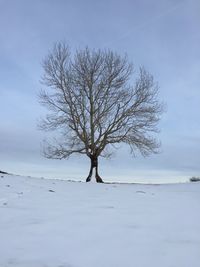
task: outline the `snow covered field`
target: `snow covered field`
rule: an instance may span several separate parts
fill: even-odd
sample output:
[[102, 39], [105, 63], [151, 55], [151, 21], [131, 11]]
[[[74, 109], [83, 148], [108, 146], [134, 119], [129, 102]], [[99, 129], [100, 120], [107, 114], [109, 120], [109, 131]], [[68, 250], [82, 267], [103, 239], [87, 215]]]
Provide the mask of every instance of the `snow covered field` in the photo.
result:
[[0, 267], [148, 267], [200, 267], [200, 183], [164, 185], [103, 184], [70, 182], [58, 180], [50, 180], [1, 174], [0, 179]]

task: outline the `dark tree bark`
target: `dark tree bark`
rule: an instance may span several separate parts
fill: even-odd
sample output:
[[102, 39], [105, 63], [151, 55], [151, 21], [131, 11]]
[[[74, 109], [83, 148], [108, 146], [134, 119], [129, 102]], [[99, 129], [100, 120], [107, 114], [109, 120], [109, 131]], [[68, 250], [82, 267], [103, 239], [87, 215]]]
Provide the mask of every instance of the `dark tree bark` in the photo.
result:
[[94, 161], [96, 166], [95, 167], [95, 174], [96, 182], [99, 183], [104, 183], [101, 177], [99, 176], [98, 171], [98, 157], [96, 157]]
[[103, 181], [99, 174], [98, 173], [98, 157], [96, 156], [91, 155], [90, 157], [91, 163], [89, 174], [86, 180], [86, 182], [90, 182], [92, 177], [93, 171], [94, 167], [95, 169], [95, 174], [96, 182], [99, 183], [103, 183]]
[[89, 173], [87, 179], [86, 177], [86, 182], [90, 182], [92, 177], [93, 170], [93, 166], [92, 161], [91, 159], [91, 165]]

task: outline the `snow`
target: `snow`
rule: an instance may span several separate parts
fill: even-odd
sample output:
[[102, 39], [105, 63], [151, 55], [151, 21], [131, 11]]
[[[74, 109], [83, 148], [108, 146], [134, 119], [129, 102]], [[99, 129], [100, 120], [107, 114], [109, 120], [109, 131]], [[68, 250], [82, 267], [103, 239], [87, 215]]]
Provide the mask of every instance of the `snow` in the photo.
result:
[[51, 180], [9, 175], [0, 175], [0, 267], [135, 267], [200, 267], [200, 183], [170, 184], [163, 185], [123, 184], [103, 184], [71, 182], [59, 180]]

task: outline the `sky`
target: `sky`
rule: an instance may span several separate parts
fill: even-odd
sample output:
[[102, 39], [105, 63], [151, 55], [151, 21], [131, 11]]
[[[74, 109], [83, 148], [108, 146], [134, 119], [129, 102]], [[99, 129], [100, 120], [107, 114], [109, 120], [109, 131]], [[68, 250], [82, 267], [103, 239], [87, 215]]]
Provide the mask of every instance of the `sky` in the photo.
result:
[[200, 32], [200, 0], [194, 0], [119, 0], [83, 0], [33, 0], [0, 0], [0, 145], [0, 169], [17, 174], [29, 175], [39, 177], [85, 180], [87, 176], [90, 162], [85, 156], [74, 156], [68, 160], [50, 160], [43, 157], [41, 151], [41, 144], [46, 134], [38, 130], [37, 125], [39, 119], [48, 112], [38, 103], [38, 93], [43, 86], [40, 82], [43, 72], [41, 63], [56, 41], [64, 41], [74, 50], [88, 46], [92, 48], [108, 48], [122, 55], [126, 54], [136, 69], [143, 65], [152, 74], [159, 85], [160, 99], [166, 103], [166, 110], [159, 124], [160, 132], [157, 138], [162, 142], [161, 153], [145, 158], [139, 155], [133, 157], [125, 146], [121, 146], [111, 160], [100, 159], [100, 175], [107, 181], [168, 181], [183, 180], [193, 176], [200, 176]]

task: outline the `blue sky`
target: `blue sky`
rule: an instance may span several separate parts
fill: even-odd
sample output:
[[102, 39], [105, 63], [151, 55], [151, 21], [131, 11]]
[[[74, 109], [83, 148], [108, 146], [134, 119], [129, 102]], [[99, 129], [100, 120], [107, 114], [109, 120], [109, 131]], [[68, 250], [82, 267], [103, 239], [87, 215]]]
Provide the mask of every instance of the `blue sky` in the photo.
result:
[[200, 46], [200, 2], [196, 0], [165, 0], [161, 1], [129, 0], [118, 1], [110, 0], [87, 0], [83, 1], [73, 0], [37, 0], [33, 1], [21, 0], [0, 0], [0, 122], [0, 169], [20, 174], [39, 176], [83, 179], [87, 176], [89, 165], [88, 159], [80, 156], [61, 161], [43, 159], [40, 150], [40, 144], [46, 134], [37, 130], [37, 120], [46, 112], [38, 103], [37, 95], [42, 86], [39, 81], [42, 74], [41, 62], [56, 41], [64, 41], [73, 49], [82, 48], [87, 45], [92, 48], [109, 48], [121, 54], [127, 53], [129, 60], [133, 62], [136, 69], [141, 65], [145, 66], [147, 70], [153, 74], [160, 87], [160, 97], [167, 105], [167, 111], [163, 116], [160, 126], [161, 131], [159, 137], [162, 143], [162, 153], [144, 159], [140, 156], [133, 158], [125, 147], [121, 148], [111, 160], [100, 160], [100, 171], [105, 180], [127, 180], [155, 178], [171, 179], [189, 177], [193, 175], [200, 176]]

